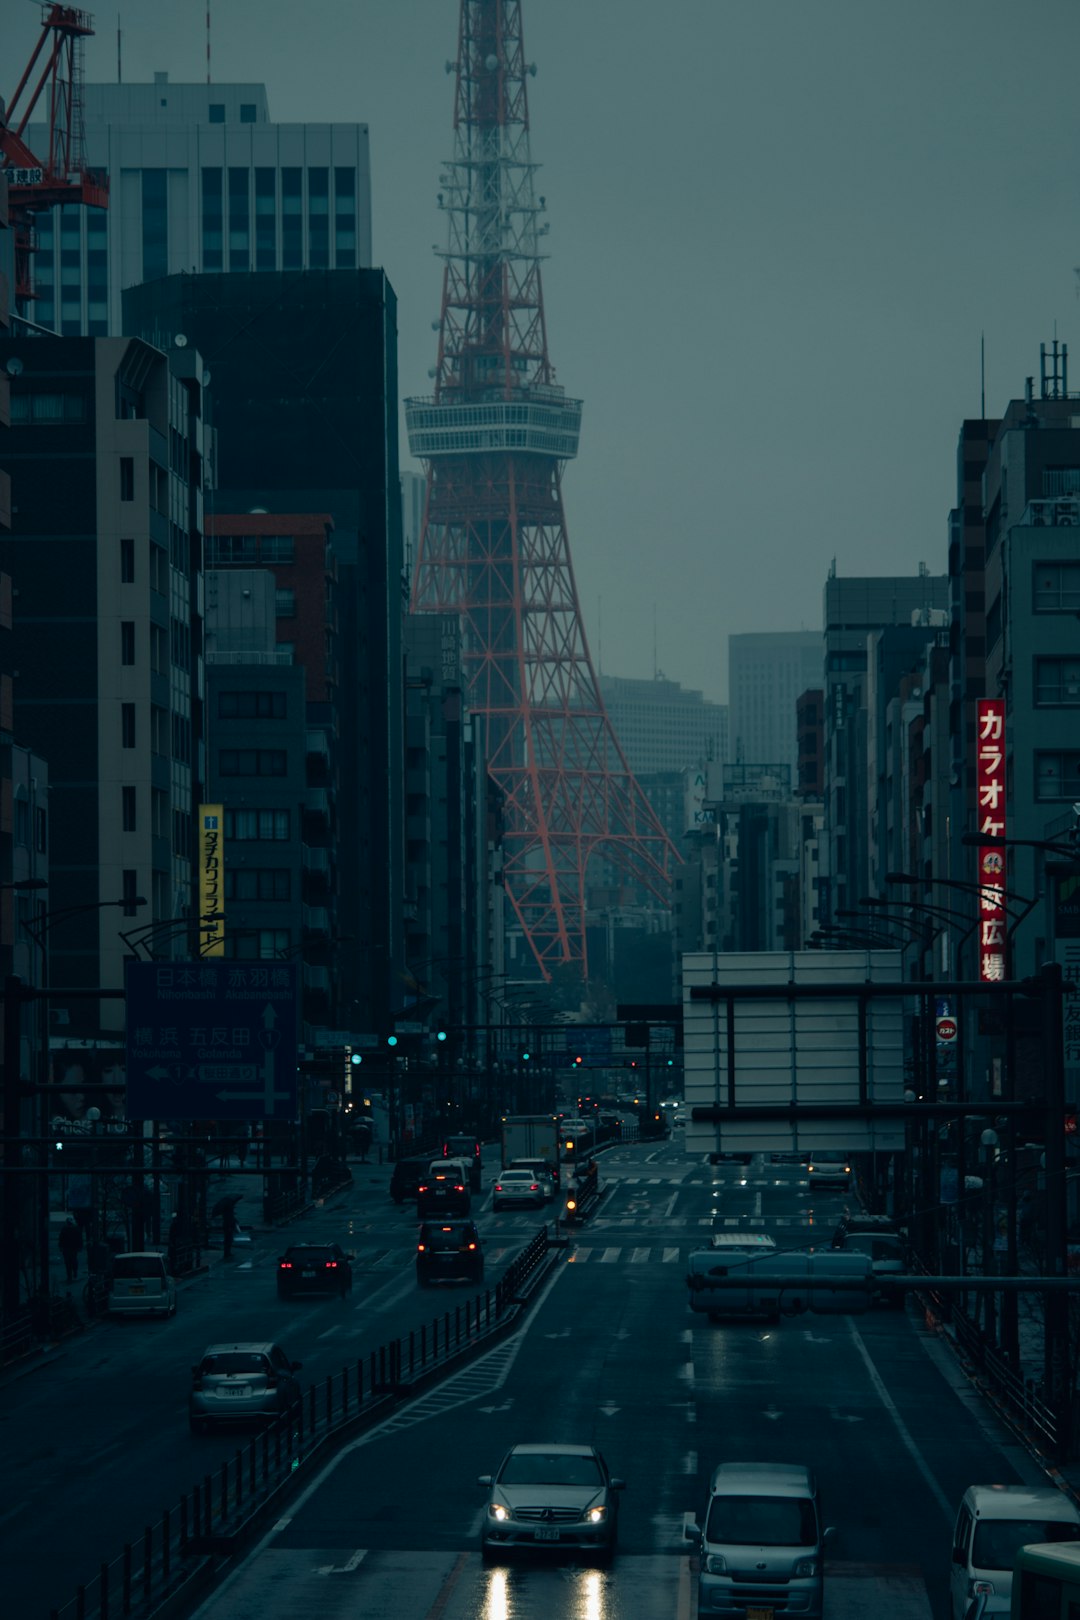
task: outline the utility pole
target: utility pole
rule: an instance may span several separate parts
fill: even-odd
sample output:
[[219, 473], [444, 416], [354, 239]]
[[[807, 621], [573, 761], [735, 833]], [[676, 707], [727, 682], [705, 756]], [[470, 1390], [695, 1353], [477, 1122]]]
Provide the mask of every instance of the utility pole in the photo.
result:
[[[1044, 1273], [1049, 1279], [1063, 1279], [1067, 1274], [1067, 1207], [1065, 1130], [1065, 1082], [1063, 1020], [1065, 998], [1064, 978], [1060, 962], [1045, 963], [1042, 969], [1046, 1103], [1045, 1159], [1046, 1207], [1046, 1243]], [[1067, 1455], [1070, 1441], [1069, 1336], [1068, 1296], [1062, 1291], [1048, 1291], [1044, 1297], [1045, 1347], [1044, 1377], [1046, 1400], [1057, 1419], [1059, 1455]]]

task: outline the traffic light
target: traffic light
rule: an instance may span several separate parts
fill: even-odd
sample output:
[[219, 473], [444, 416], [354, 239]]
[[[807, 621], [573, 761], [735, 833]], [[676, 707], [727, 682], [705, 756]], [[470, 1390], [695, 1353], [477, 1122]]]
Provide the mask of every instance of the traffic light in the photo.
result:
[[520, 1057], [522, 1062], [529, 1062], [531, 1058], [531, 1052], [526, 1049], [521, 1051]]
[[581, 1066], [583, 1063], [583, 1057], [580, 1055], [575, 1055], [573, 1059], [574, 1066]]
[[355, 1068], [362, 1064], [363, 1058], [361, 1053], [355, 1051], [350, 1054], [350, 1063]]
[[440, 1029], [436, 1033], [436, 1040], [441, 1043], [447, 1041], [447, 1031]]
[[398, 1043], [398, 1037], [395, 1035], [389, 1035], [387, 1038], [387, 1043], [388, 1047], [393, 1048], [397, 1047]]

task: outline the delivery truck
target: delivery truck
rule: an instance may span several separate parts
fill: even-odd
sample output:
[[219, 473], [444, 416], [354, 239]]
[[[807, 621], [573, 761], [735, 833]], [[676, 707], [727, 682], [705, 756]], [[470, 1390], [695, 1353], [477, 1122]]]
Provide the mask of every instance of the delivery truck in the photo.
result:
[[554, 1167], [559, 1165], [559, 1145], [558, 1120], [552, 1115], [507, 1115], [502, 1118], [501, 1142], [502, 1146], [501, 1166], [505, 1169], [516, 1159], [542, 1159]]

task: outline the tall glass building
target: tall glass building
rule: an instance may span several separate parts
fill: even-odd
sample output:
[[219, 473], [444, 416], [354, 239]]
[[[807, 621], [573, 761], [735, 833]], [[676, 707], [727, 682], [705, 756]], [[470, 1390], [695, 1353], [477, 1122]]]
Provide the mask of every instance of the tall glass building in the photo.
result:
[[[123, 288], [176, 273], [368, 268], [371, 264], [371, 213], [368, 127], [361, 124], [272, 124], [264, 85], [170, 84], [167, 73], [156, 73], [152, 84], [87, 84], [84, 94], [87, 163], [108, 172], [111, 196], [108, 211], [73, 206], [41, 213], [36, 221], [38, 248], [34, 255], [35, 321], [64, 335], [120, 335]], [[37, 150], [48, 139], [43, 127], [30, 126], [30, 146]]]

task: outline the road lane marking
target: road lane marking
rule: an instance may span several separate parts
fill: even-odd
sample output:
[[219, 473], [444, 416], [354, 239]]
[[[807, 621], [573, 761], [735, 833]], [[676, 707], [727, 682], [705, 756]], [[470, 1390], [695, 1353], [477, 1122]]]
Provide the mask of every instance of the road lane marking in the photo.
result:
[[423, 1620], [440, 1620], [454, 1591], [457, 1586], [469, 1557], [468, 1552], [461, 1552], [443, 1585]]
[[849, 1317], [848, 1324], [850, 1334], [863, 1360], [872, 1384], [882, 1403], [891, 1418], [903, 1444], [908, 1451], [942, 1511], [947, 1523], [952, 1525], [954, 1510], [913, 1438], [889, 1393], [853, 1321]]
[[670, 1218], [673, 1213], [675, 1205], [679, 1196], [679, 1192], [675, 1191], [665, 1207], [664, 1212], [665, 1218]]

